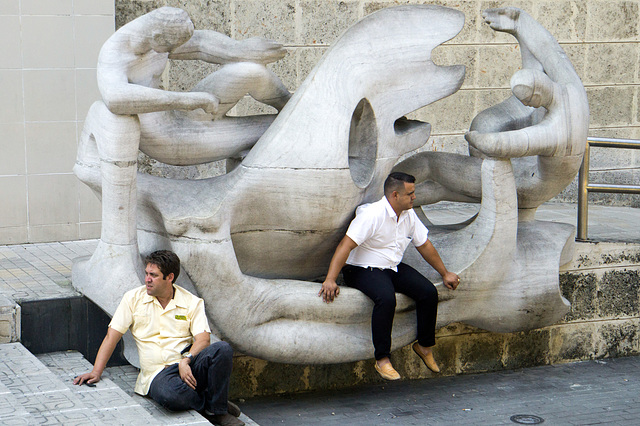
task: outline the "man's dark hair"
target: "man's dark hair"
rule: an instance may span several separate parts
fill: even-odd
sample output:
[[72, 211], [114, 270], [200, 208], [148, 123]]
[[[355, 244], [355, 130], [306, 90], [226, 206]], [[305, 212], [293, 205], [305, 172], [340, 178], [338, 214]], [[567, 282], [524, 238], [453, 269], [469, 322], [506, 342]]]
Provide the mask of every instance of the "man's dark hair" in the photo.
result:
[[399, 192], [400, 190], [404, 189], [404, 183], [415, 183], [415, 177], [409, 174], [401, 172], [392, 172], [387, 178], [384, 183], [384, 192], [385, 196], [389, 196], [395, 191]]
[[180, 271], [180, 261], [177, 255], [171, 251], [167, 250], [158, 250], [145, 257], [145, 265], [152, 264], [158, 267], [163, 275], [163, 279], [172, 272], [174, 275], [172, 283], [175, 283]]

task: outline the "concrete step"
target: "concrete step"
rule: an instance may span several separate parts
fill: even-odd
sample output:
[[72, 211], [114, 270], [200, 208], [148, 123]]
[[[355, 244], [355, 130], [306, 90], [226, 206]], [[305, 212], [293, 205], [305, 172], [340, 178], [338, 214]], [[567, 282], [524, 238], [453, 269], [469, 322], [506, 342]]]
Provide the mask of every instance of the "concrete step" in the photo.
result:
[[36, 423], [35, 418], [20, 405], [10, 389], [5, 386], [4, 383], [0, 382], [0, 424], [5, 425], [28, 425]]
[[138, 370], [133, 366], [107, 368], [103, 374], [101, 381], [93, 388], [85, 386], [77, 386], [72, 383], [73, 378], [79, 374], [90, 371], [93, 367], [80, 353], [73, 351], [65, 351], [37, 355], [38, 359], [66, 384], [68, 388], [78, 395], [86, 406], [98, 414], [104, 424], [110, 424], [199, 425], [211, 425], [208, 421], [195, 411], [175, 412], [168, 411], [149, 398], [141, 397], [133, 392]]
[[[187, 412], [177, 413], [169, 411], [156, 404], [153, 400], [139, 396], [133, 391], [138, 373], [138, 369], [129, 365], [114, 367], [108, 367], [105, 372], [119, 387], [123, 389], [136, 400], [139, 400], [141, 405], [148, 409], [158, 422], [167, 421], [171, 419], [179, 419], [186, 422], [176, 424], [197, 424], [198, 418], [203, 419], [198, 413], [193, 411]], [[260, 426], [243, 413], [239, 418], [248, 426]], [[194, 417], [191, 423], [189, 416]], [[205, 419], [206, 424], [209, 424]]]
[[23, 346], [19, 343], [7, 343], [0, 345], [0, 382], [9, 393], [4, 395], [11, 406], [7, 406], [7, 412], [3, 411], [2, 424], [45, 424], [88, 425], [101, 424], [78, 396]]

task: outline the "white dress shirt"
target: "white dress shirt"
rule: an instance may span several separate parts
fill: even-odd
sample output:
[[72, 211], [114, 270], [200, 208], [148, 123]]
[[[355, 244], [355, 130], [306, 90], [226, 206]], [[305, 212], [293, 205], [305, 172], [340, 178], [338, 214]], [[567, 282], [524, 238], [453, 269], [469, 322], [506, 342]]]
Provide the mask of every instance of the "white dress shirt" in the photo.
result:
[[410, 242], [416, 247], [423, 245], [428, 240], [428, 230], [418, 218], [413, 209], [402, 211], [398, 219], [387, 199], [383, 196], [381, 200], [374, 203], [361, 205], [357, 208], [355, 217], [348, 228], [346, 235], [354, 241], [359, 246], [352, 250], [346, 264], [363, 267], [373, 267], [397, 271], [397, 266], [402, 260], [405, 250]]

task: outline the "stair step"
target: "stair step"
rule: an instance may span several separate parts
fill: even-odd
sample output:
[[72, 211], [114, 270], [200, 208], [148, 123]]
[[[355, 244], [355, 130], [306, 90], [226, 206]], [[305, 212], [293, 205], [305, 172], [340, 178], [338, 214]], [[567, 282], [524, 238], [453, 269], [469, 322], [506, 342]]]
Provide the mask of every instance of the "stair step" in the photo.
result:
[[135, 401], [125, 392], [108, 378], [104, 376], [94, 387], [82, 386], [77, 386], [72, 383], [73, 378], [79, 374], [90, 371], [93, 367], [80, 353], [73, 351], [67, 351], [36, 355], [37, 357], [48, 369], [52, 373], [93, 413], [94, 419], [102, 424], [116, 424], [145, 425], [157, 423], [154, 419], [139, 403]]
[[[11, 394], [15, 402], [13, 414], [8, 413], [3, 419], [3, 424], [38, 424], [47, 423], [52, 424], [81, 425], [96, 424], [94, 415], [67, 386], [62, 383], [57, 377], [20, 343], [7, 343], [0, 345], [0, 357], [3, 361], [0, 365], [0, 381]], [[23, 418], [21, 414], [24, 410], [32, 419]]]
[[[107, 368], [95, 388], [72, 385], [72, 379], [77, 375], [92, 370], [92, 365], [80, 353], [73, 351], [67, 351], [37, 355], [41, 362], [62, 379], [69, 387], [80, 395], [84, 403], [90, 408], [99, 412], [103, 417], [113, 413], [117, 416], [134, 412], [136, 413], [135, 423], [127, 422], [127, 424], [197, 425], [211, 425], [208, 421], [195, 411], [172, 412], [162, 407], [149, 398], [138, 395], [133, 391], [138, 371], [134, 366], [112, 367]], [[104, 419], [105, 423], [112, 423], [112, 421]]]
[[35, 419], [18, 402], [10, 390], [0, 381], [0, 424], [5, 425], [27, 425], [36, 423]]
[[[111, 379], [134, 398], [140, 400], [140, 404], [149, 410], [153, 416], [158, 422], [169, 421], [168, 419], [179, 419], [186, 423], [176, 423], [174, 424], [211, 424], [195, 411], [184, 412], [178, 413], [169, 411], [160, 406], [150, 399], [139, 396], [133, 392], [138, 373], [138, 369], [130, 365], [109, 367], [105, 370], [109, 374]], [[246, 426], [260, 426], [244, 413], [238, 418], [243, 421]], [[202, 423], [200, 419], [205, 421]]]

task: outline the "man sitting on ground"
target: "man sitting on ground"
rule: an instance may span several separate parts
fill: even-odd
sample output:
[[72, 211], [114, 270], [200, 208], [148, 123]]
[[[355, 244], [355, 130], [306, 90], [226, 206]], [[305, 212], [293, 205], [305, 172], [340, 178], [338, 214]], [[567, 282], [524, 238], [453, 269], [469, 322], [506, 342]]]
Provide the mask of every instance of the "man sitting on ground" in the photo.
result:
[[210, 330], [205, 313], [203, 300], [174, 284], [180, 270], [180, 261], [177, 255], [169, 250], [155, 251], [146, 258], [145, 285], [126, 292], [121, 301], [108, 328], [107, 334], [100, 347], [92, 371], [78, 376], [74, 380], [74, 384], [94, 383], [98, 382], [118, 342], [127, 330], [131, 330], [137, 346], [141, 368], [134, 391], [143, 396], [147, 395], [166, 408], [176, 411], [195, 409], [215, 424], [226, 426], [240, 426], [245, 424], [237, 418], [240, 414], [238, 407], [227, 401], [232, 363], [232, 350], [229, 344], [221, 341], [210, 344]]

